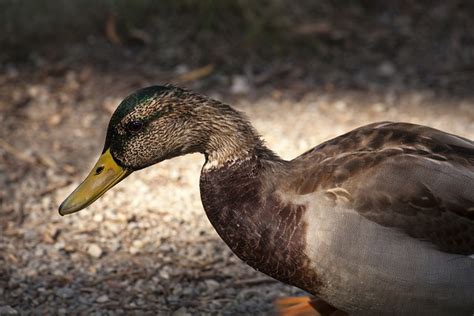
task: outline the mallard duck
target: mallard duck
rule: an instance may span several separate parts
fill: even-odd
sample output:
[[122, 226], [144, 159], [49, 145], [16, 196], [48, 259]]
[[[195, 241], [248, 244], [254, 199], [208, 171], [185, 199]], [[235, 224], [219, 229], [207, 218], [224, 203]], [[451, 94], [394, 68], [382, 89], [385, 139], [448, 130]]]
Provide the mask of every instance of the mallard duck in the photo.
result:
[[205, 160], [200, 179], [202, 204], [210, 221], [220, 236], [238, 257], [252, 267], [280, 281], [303, 289], [319, 299], [305, 299], [306, 305], [329, 307], [329, 311], [339, 310], [350, 314], [425, 315], [474, 315], [474, 144], [471, 140], [428, 127], [406, 123], [381, 122], [361, 127], [323, 143], [290, 161], [283, 160], [267, 147], [244, 115], [230, 106], [184, 89], [169, 85], [144, 88], [135, 92], [123, 100], [111, 118], [102, 154], [85, 181], [59, 206], [60, 215], [70, 214], [85, 208], [132, 172], [181, 155], [196, 152], [204, 154]]

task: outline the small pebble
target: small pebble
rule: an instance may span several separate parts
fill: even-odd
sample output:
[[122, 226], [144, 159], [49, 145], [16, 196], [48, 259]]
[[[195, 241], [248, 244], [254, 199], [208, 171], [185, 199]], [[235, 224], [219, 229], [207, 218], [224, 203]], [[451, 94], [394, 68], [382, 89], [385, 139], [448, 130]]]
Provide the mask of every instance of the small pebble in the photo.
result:
[[71, 288], [67, 287], [63, 287], [56, 290], [56, 295], [63, 298], [69, 298], [73, 296], [75, 292]]
[[186, 308], [184, 307], [182, 307], [176, 310], [172, 313], [172, 316], [189, 316], [192, 314], [188, 313], [188, 312]]
[[96, 244], [92, 244], [88, 246], [88, 251], [87, 251], [90, 256], [94, 258], [100, 258], [102, 256], [103, 252], [103, 250]]
[[105, 219], [104, 218], [103, 214], [99, 213], [98, 213], [94, 215], [93, 220], [96, 222], [101, 222]]
[[9, 305], [3, 305], [5, 306], [0, 306], [0, 315], [17, 315], [19, 314], [17, 310], [16, 310], [12, 307]]
[[132, 245], [129, 249], [130, 254], [134, 255], [140, 252], [140, 249], [137, 248], [133, 246]]
[[237, 75], [232, 77], [232, 83], [230, 89], [231, 93], [236, 94], [244, 94], [249, 92], [250, 90], [250, 86], [248, 80], [245, 76]]
[[168, 272], [164, 270], [160, 270], [159, 274], [161, 278], [165, 279], [169, 279], [170, 277], [169, 273]]
[[108, 301], [109, 301], [109, 297], [106, 295], [101, 295], [103, 296], [99, 296], [96, 300], [96, 302], [100, 303], [104, 303]]
[[205, 280], [205, 284], [209, 292], [213, 292], [219, 288], [220, 286], [220, 284], [216, 281], [212, 279], [207, 279], [209, 280]]

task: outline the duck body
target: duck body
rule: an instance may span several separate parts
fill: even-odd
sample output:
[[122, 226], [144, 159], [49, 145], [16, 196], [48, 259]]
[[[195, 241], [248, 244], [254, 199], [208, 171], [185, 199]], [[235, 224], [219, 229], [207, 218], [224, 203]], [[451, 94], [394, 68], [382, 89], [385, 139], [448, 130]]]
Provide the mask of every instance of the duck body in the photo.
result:
[[187, 90], [171, 86], [151, 86], [137, 91], [123, 100], [112, 116], [101, 156], [85, 180], [61, 205], [59, 211], [61, 215], [71, 214], [85, 208], [116, 184], [133, 172], [171, 158], [195, 152], [204, 154], [206, 161], [201, 172], [200, 187], [203, 206], [212, 225], [237, 256], [254, 268], [282, 282], [296, 286], [324, 300], [329, 307], [357, 315], [474, 315], [474, 143], [464, 138], [420, 125], [384, 122], [367, 125], [325, 142], [290, 161], [285, 161], [268, 149], [244, 115], [227, 105]]
[[322, 144], [291, 161], [283, 161], [264, 148], [257, 148], [249, 157], [218, 168], [203, 168], [200, 181], [202, 201], [208, 217], [220, 236], [240, 258], [254, 268], [283, 282], [294, 285], [323, 299], [332, 305], [351, 314], [398, 315], [471, 315], [474, 311], [474, 258], [470, 257], [474, 252], [474, 144], [468, 140], [433, 129], [413, 124], [384, 122], [365, 126]]

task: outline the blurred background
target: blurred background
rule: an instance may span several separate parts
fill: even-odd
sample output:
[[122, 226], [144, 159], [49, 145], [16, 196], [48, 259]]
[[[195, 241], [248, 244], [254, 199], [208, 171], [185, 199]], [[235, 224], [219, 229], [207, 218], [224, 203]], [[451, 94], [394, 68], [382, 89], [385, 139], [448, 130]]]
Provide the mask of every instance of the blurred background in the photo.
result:
[[58, 205], [86, 175], [102, 149], [106, 127], [111, 114], [121, 100], [135, 89], [154, 84], [172, 83], [198, 91], [243, 110], [271, 147], [284, 158], [290, 159], [325, 140], [364, 124], [382, 120], [405, 121], [428, 125], [474, 139], [474, 2], [466, 0], [442, 1], [404, 0], [385, 2], [373, 0], [346, 1], [224, 0], [136, 0], [75, 0], [0, 0], [0, 314], [144, 314], [157, 315], [232, 314], [267, 314], [273, 312], [272, 301], [280, 295], [302, 294], [295, 289], [278, 283], [254, 271], [236, 258], [219, 238], [207, 220], [201, 205], [198, 184], [203, 158], [197, 154], [175, 159], [134, 174], [85, 211], [61, 218], [57, 212]]

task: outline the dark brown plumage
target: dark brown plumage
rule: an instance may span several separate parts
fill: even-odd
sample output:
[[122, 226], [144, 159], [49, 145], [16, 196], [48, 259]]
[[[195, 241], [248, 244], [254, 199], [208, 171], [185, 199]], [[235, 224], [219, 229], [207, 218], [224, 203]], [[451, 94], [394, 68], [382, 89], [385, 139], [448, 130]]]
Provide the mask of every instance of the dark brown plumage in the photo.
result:
[[[201, 198], [208, 217], [218, 233], [238, 257], [256, 269], [286, 283], [294, 285], [322, 298], [335, 307], [356, 314], [472, 314], [474, 310], [474, 212], [474, 143], [470, 140], [427, 127], [412, 124], [383, 122], [365, 126], [326, 142], [290, 161], [284, 161], [266, 147], [260, 137], [243, 115], [229, 106], [189, 91], [169, 86], [158, 86], [140, 90], [124, 100], [112, 117], [102, 157], [96, 166], [101, 167], [101, 161], [112, 164], [111, 170], [119, 173], [108, 180], [101, 180], [99, 173], [93, 173], [61, 206], [60, 213], [67, 214], [83, 208], [131, 172], [173, 157], [193, 152], [202, 152], [206, 159], [200, 178]], [[91, 185], [88, 181], [104, 181], [104, 190], [84, 198]]]
[[256, 157], [221, 168], [215, 168], [201, 174], [200, 183], [202, 202], [209, 219], [221, 237], [239, 258], [254, 268], [283, 282], [295, 285], [305, 289], [317, 289], [318, 279], [315, 273], [309, 267], [309, 259], [303, 252], [305, 241], [306, 225], [303, 220], [303, 214], [306, 210], [305, 206], [281, 201], [273, 191], [273, 184], [263, 181], [270, 168], [280, 169], [284, 163], [276, 160], [264, 161], [259, 159], [262, 148], [254, 153]]

